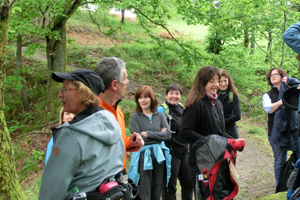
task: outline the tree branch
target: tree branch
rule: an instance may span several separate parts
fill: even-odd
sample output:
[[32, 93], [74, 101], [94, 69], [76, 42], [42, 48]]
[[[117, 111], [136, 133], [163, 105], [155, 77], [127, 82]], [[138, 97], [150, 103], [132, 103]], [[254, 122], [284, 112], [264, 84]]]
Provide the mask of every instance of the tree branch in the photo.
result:
[[42, 12], [41, 8], [40, 11], [42, 14], [42, 16], [41, 17], [34, 20], [30, 22], [24, 24], [20, 30], [19, 28], [19, 30], [11, 40], [8, 44], [10, 45], [16, 37], [18, 34], [19, 36], [19, 34], [23, 29], [23, 28], [29, 24], [32, 24], [40, 20], [41, 19], [43, 19], [47, 13], [47, 12], [50, 8], [49, 6], [48, 9], [44, 12]]
[[[152, 23], [158, 26], [160, 26], [168, 32], [168, 33], [175, 42], [184, 50], [190, 55], [193, 57], [195, 57], [195, 55], [193, 55], [181, 44], [179, 42], [173, 35], [165, 25], [161, 23], [158, 23], [154, 21], [144, 14], [140, 9], [136, 8], [134, 8], [135, 10], [136, 11]], [[152, 37], [156, 37], [152, 34], [151, 33]], [[147, 30], [145, 27], [146, 26], [141, 25], [146, 29]], [[197, 55], [196, 58], [198, 58]], [[147, 32], [149, 33], [148, 30]], [[163, 46], [165, 46], [164, 44]]]
[[10, 10], [15, 2], [15, 0], [12, 0], [12, 1], [9, 6], [9, 8]]
[[[92, 15], [90, 10], [88, 10], [89, 12], [90, 17], [93, 22], [97, 25], [99, 32], [103, 34], [104, 35], [106, 35], [105, 32], [101, 31], [101, 27], [100, 26], [94, 19]], [[111, 42], [115, 45], [116, 45], [111, 37], [108, 37]], [[116, 29], [115, 31], [119, 29], [120, 28]]]
[[276, 60], [272, 57], [258, 45], [258, 44], [254, 39], [255, 44], [269, 57], [273, 60], [275, 61], [278, 66], [279, 68], [280, 66]]

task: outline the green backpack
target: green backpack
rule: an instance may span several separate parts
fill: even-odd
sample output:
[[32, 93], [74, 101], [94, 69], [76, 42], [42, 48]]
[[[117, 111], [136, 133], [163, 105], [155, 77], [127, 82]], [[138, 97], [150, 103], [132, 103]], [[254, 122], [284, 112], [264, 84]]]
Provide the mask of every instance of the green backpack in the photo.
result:
[[[171, 131], [171, 123], [172, 117], [173, 116], [169, 115], [169, 108], [167, 104], [166, 103], [166, 102], [163, 103], [158, 106], [162, 106], [164, 109], [164, 113], [166, 118], [169, 122], [169, 125]], [[184, 109], [184, 108], [183, 104], [179, 102], [178, 104]]]
[[232, 104], [233, 101], [233, 92], [231, 91], [229, 91], [229, 99]]

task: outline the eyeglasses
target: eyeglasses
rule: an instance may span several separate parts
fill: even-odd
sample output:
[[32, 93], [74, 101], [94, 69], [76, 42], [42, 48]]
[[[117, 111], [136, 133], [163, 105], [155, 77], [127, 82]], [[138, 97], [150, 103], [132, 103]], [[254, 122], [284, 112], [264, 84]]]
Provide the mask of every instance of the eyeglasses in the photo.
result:
[[74, 91], [78, 89], [67, 88], [63, 87], [62, 87], [61, 91], [64, 93], [66, 93], [68, 91], [72, 91], [73, 90]]
[[271, 77], [278, 76], [280, 74], [276, 73], [275, 74], [271, 74]]

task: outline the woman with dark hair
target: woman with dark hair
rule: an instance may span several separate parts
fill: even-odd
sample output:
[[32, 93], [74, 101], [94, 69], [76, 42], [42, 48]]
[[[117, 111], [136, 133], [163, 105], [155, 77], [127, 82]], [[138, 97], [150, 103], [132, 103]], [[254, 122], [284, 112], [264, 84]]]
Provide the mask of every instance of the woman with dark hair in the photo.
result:
[[287, 151], [292, 150], [295, 154], [298, 160], [300, 156], [300, 150], [298, 132], [299, 131], [298, 124], [298, 115], [297, 111], [289, 110], [283, 105], [282, 96], [283, 93], [288, 87], [300, 84], [299, 80], [288, 76], [284, 70], [280, 68], [271, 68], [266, 74], [268, 85], [271, 85], [271, 90], [264, 94], [262, 99], [263, 103], [263, 107], [266, 113], [268, 113], [268, 139], [273, 151], [274, 159], [274, 171], [276, 183], [276, 187], [278, 185], [279, 181], [280, 172], [287, 159]]
[[[236, 150], [242, 150], [245, 145], [244, 139], [227, 139], [232, 137], [225, 132], [225, 127], [222, 103], [217, 99], [218, 97], [217, 93], [219, 86], [220, 75], [219, 70], [215, 67], [207, 66], [200, 69], [197, 74], [187, 97], [179, 131], [181, 137], [189, 142], [190, 142], [190, 151], [188, 160], [190, 168], [190, 175], [194, 185], [195, 199], [197, 200], [210, 198], [221, 199], [227, 198], [232, 199], [237, 193], [237, 185], [230, 170], [237, 170], [232, 165], [233, 161], [236, 156]], [[201, 151], [201, 147], [210, 147], [210, 150]], [[210, 155], [217, 152], [218, 156], [214, 155]]]
[[218, 91], [218, 100], [222, 101], [224, 111], [225, 125], [225, 129], [226, 133], [236, 139], [239, 138], [236, 122], [237, 121], [241, 119], [241, 112], [239, 104], [238, 92], [233, 81], [228, 72], [224, 69], [220, 69], [219, 72], [221, 77], [220, 80], [220, 87]]
[[170, 149], [170, 153], [172, 157], [171, 164], [171, 175], [168, 186], [163, 188], [162, 197], [163, 200], [176, 200], [177, 182], [177, 177], [179, 181], [181, 188], [181, 200], [192, 200], [193, 194], [193, 186], [189, 176], [189, 168], [187, 160], [188, 158], [188, 143], [179, 136], [179, 128], [182, 115], [184, 108], [180, 102], [183, 91], [180, 85], [176, 84], [169, 84], [165, 91], [166, 101], [157, 108], [157, 111], [164, 113], [170, 127], [173, 132], [171, 140], [165, 142], [166, 146]]
[[161, 191], [164, 184], [167, 184], [170, 176], [170, 169], [171, 157], [169, 153], [169, 149], [165, 146], [164, 141], [168, 141], [171, 137], [171, 133], [164, 114], [156, 111], [158, 102], [154, 92], [150, 86], [144, 85], [139, 88], [135, 94], [136, 110], [137, 111], [130, 116], [130, 130], [132, 134], [137, 133], [141, 134], [145, 144], [138, 152], [133, 152], [131, 158], [128, 175], [135, 183], [139, 185], [139, 194], [143, 200], [160, 200]]
[[100, 101], [98, 97], [99, 93], [104, 91], [104, 85], [101, 78], [92, 70], [80, 69], [67, 73], [53, 73], [52, 77], [55, 81], [63, 83], [62, 88], [58, 95], [61, 100], [64, 111], [72, 113], [76, 115], [73, 120], [58, 127], [52, 129], [53, 133], [53, 149], [43, 172], [39, 194], [39, 200], [51, 200], [55, 199], [60, 200], [66, 199], [67, 200], [71, 199], [74, 195], [72, 191], [78, 190], [86, 193], [89, 198], [90, 193], [94, 193], [105, 179], [109, 178], [117, 174], [122, 169], [124, 152], [124, 144], [121, 138], [121, 133], [119, 125], [111, 113], [98, 107]]

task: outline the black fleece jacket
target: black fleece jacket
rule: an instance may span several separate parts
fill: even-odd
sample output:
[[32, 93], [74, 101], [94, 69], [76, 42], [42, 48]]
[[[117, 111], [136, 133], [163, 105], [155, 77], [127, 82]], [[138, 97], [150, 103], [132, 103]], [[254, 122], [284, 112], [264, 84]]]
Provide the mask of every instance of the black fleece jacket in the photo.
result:
[[[188, 152], [188, 145], [187, 141], [183, 140], [179, 135], [179, 128], [182, 116], [183, 111], [183, 107], [178, 104], [176, 106], [172, 105], [167, 102], [164, 102], [168, 105], [169, 111], [169, 115], [173, 116], [172, 117], [171, 124], [171, 130], [175, 132], [175, 133], [172, 134], [172, 139], [168, 141], [165, 142], [165, 144], [170, 150], [171, 154], [176, 156], [179, 158], [180, 158], [184, 155], [181, 154], [187, 154]], [[169, 120], [167, 118], [167, 120], [169, 124]]]
[[228, 134], [234, 136], [239, 134], [237, 133], [234, 132], [238, 130], [235, 129], [235, 122], [241, 119], [241, 112], [239, 104], [239, 100], [237, 95], [233, 93], [233, 102], [230, 101], [229, 96], [229, 89], [227, 92], [223, 94], [219, 94], [218, 99], [219, 100], [221, 101], [223, 105], [225, 122], [226, 129], [225, 129]]
[[[204, 98], [196, 101], [192, 106], [188, 107], [184, 110], [183, 115], [181, 122], [179, 134], [183, 139], [191, 143], [191, 148], [193, 147], [193, 143], [200, 139], [201, 140], [206, 140], [208, 135], [215, 134], [228, 138], [233, 138], [225, 132], [225, 127], [222, 103], [218, 100], [216, 101], [215, 106], [211, 106], [211, 101], [206, 95]], [[191, 164], [195, 163], [195, 156], [194, 149], [192, 148], [191, 149], [189, 156], [189, 163]], [[219, 120], [215, 117], [215, 112], [218, 116]]]

